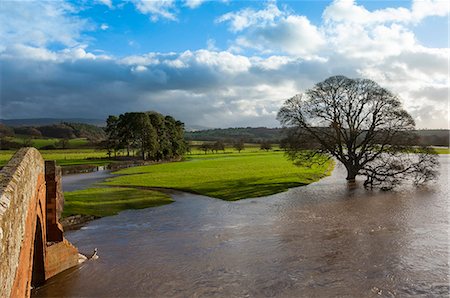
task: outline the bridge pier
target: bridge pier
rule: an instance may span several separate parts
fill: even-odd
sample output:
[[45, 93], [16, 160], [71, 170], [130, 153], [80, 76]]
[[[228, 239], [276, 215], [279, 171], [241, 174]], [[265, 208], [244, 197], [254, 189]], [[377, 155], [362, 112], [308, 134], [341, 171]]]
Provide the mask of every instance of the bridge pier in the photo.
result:
[[0, 297], [30, 297], [31, 286], [38, 286], [54, 275], [78, 264], [78, 250], [64, 238], [62, 227], [59, 222], [63, 205], [63, 196], [61, 186], [61, 171], [54, 161], [44, 161], [39, 151], [33, 148], [23, 148], [18, 151], [0, 172]]

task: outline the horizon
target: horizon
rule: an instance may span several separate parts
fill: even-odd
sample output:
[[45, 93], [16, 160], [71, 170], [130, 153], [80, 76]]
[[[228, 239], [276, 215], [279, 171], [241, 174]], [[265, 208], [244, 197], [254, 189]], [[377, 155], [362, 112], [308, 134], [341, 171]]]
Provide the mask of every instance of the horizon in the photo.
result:
[[241, 127], [280, 127], [276, 114], [284, 101], [330, 76], [341, 74], [353, 78], [370, 78], [399, 96], [405, 108], [415, 119], [417, 129], [448, 129], [449, 44], [448, 35], [449, 3], [437, 0], [417, 1], [263, 1], [140, 1], [120, 2], [100, 0], [88, 3], [79, 1], [25, 2], [3, 1], [0, 13], [4, 26], [0, 29], [1, 97], [0, 119], [76, 118], [101, 119], [130, 111], [151, 110], [172, 115], [185, 123], [186, 127], [204, 126], [211, 129]]
[[[202, 127], [195, 125], [187, 128], [185, 122], [185, 130], [188, 132], [193, 132], [209, 130], [216, 130], [239, 129], [249, 129], [247, 128], [254, 129], [260, 128], [271, 129], [283, 129], [282, 125], [273, 127], [265, 126], [239, 126], [217, 127]], [[63, 119], [57, 118], [18, 118], [6, 119], [0, 118], [0, 124], [2, 120], [3, 121], [10, 121], [33, 120], [60, 120], [60, 123], [65, 122], [68, 120], [77, 120], [84, 121], [88, 120], [103, 121], [107, 120], [100, 119], [88, 118], [67, 118]], [[418, 131], [423, 130], [450, 130], [450, 128], [417, 128], [414, 129]], [[74, 122], [72, 123], [89, 124], [85, 122]], [[24, 127], [29, 126], [37, 126], [35, 125], [19, 125]], [[91, 124], [95, 126], [104, 127], [98, 125]], [[41, 126], [49, 125], [51, 124], [44, 124]]]

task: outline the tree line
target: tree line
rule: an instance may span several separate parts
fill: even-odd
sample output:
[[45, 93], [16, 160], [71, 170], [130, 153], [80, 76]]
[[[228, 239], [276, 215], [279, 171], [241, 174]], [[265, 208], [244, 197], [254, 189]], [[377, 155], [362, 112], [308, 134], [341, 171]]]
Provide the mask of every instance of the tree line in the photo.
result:
[[[226, 143], [219, 140], [214, 142], [203, 142], [202, 144], [198, 145], [198, 149], [206, 154], [207, 154], [209, 150], [212, 153], [218, 153], [218, 151], [222, 151], [224, 153], [227, 146], [227, 145], [231, 147], [240, 153], [243, 150], [245, 150], [245, 143], [243, 139], [238, 139], [231, 142]], [[272, 150], [272, 145], [270, 142], [266, 141], [262, 141], [259, 145], [261, 150], [269, 151]]]
[[151, 111], [147, 112], [131, 112], [122, 114], [118, 116], [111, 115], [107, 119], [107, 125], [106, 129], [107, 139], [105, 142], [105, 147], [108, 151], [109, 156], [114, 155], [115, 157], [120, 150], [125, 151], [127, 156], [139, 156], [144, 160], [163, 160], [175, 158], [183, 156], [187, 149], [187, 144], [184, 139], [184, 124], [168, 115], [165, 116], [156, 112]]

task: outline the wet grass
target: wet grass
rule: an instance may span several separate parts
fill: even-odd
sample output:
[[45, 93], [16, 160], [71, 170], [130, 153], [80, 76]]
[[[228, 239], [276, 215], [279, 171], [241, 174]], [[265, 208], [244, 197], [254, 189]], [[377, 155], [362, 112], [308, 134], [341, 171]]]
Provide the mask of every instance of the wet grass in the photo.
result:
[[332, 168], [332, 161], [327, 161], [323, 164], [310, 167], [297, 167], [287, 160], [282, 151], [273, 151], [267, 152], [257, 151], [251, 152], [247, 151], [239, 153], [234, 152], [211, 154], [193, 154], [188, 156], [187, 161], [129, 168], [115, 173], [123, 175], [107, 180], [104, 185], [113, 185], [127, 187], [137, 186], [142, 187], [157, 187], [181, 190], [205, 195], [225, 200], [232, 201], [248, 198], [265, 196], [285, 191], [290, 188], [305, 185], [316, 181], [330, 173]]
[[164, 205], [174, 201], [167, 195], [156, 191], [128, 188], [92, 188], [88, 189], [64, 193], [65, 201], [63, 217], [77, 214], [98, 216], [99, 217], [114, 215], [121, 211], [128, 209], [139, 209]]

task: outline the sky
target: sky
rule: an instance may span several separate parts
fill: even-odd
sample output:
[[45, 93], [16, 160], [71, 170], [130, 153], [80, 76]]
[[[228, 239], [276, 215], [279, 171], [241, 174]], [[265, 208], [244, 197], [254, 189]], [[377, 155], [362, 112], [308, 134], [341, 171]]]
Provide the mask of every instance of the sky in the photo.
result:
[[415, 118], [417, 128], [449, 128], [449, 2], [444, 0], [382, 1], [358, 1], [346, 0], [324, 1], [237, 1], [227, 0], [207, 1], [201, 0], [119, 1], [109, 0], [87, 1], [4, 1], [0, 2], [0, 118], [81, 118], [104, 119], [109, 115], [127, 112], [152, 110], [171, 115], [192, 127], [210, 128], [260, 126], [279, 127], [276, 115], [285, 100], [334, 75], [371, 79], [399, 96], [405, 108]]

